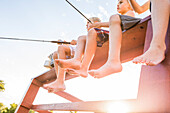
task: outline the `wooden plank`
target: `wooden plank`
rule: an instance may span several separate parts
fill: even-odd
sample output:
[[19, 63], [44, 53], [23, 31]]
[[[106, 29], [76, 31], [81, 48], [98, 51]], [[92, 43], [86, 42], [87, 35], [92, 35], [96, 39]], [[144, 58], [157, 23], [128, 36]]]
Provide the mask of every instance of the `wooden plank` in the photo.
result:
[[[111, 101], [92, 101], [82, 102], [66, 103], [48, 104], [37, 105], [33, 105], [32, 108], [34, 110], [39, 110], [39, 109], [43, 110], [47, 110], [60, 111], [78, 111], [91, 112], [95, 112], [104, 113], [108, 112], [108, 107], [111, 106], [112, 108], [112, 112], [114, 113], [123, 111], [122, 110], [122, 108], [125, 112], [132, 113], [154, 113], [155, 111], [154, 109], [150, 110], [147, 109], [147, 105], [145, 105], [141, 107], [141, 103], [137, 100], [113, 100]], [[165, 113], [164, 110], [160, 110], [159, 113]], [[156, 113], [158, 113], [157, 111]], [[167, 111], [166, 113], [168, 113]]]
[[56, 92], [54, 93], [72, 102], [82, 102], [84, 100], [79, 99], [76, 97], [66, 92], [62, 91], [58, 92]]
[[148, 105], [147, 104], [141, 105], [144, 104], [137, 100], [113, 100], [111, 101], [93, 101], [81, 102], [65, 103], [49, 104], [33, 105], [31, 109], [35, 110], [44, 110], [61, 111], [75, 111], [92, 112], [104, 112], [102, 113], [108, 112], [109, 109], [108, 108], [110, 105], [112, 108], [112, 113], [122, 111], [122, 108], [125, 112], [132, 113], [170, 113], [169, 111], [165, 111], [164, 109], [160, 109], [158, 112], [157, 109], [148, 109]]
[[[167, 46], [166, 52], [166, 56], [165, 60], [161, 63], [155, 66], [142, 66], [142, 69], [140, 79], [139, 89], [138, 96], [138, 100], [140, 104], [141, 102], [141, 106], [145, 106], [145, 108], [147, 111], [151, 111], [158, 112], [162, 111], [167, 113], [170, 112], [170, 22], [166, 37], [166, 48]], [[148, 29], [146, 39], [145, 46], [144, 50], [146, 51], [149, 47], [150, 43], [152, 39], [152, 34], [153, 36], [151, 22], [150, 20], [148, 24]]]
[[45, 110], [49, 109], [47, 110], [62, 111], [79, 111], [94, 112], [107, 112], [108, 107], [107, 109], [107, 107], [111, 104], [113, 104], [113, 105], [118, 102], [122, 102], [128, 105], [130, 104], [134, 104], [135, 106], [135, 100], [131, 100], [119, 101], [115, 100], [117, 101], [95, 101], [81, 102], [65, 103], [50, 104], [34, 105], [33, 105], [31, 109], [36, 110]]
[[31, 107], [37, 93], [38, 93], [39, 87], [40, 86], [35, 86], [37, 85], [33, 84], [34, 79], [32, 80], [31, 81], [28, 88], [25, 93], [22, 100], [21, 101], [16, 110], [15, 113], [28, 113], [25, 111], [29, 111], [29, 110]]
[[133, 49], [126, 51], [122, 53], [121, 54], [121, 61], [122, 63], [127, 62], [134, 59], [134, 57], [137, 57], [135, 56], [142, 54], [140, 53], [144, 53], [143, 52], [144, 45], [140, 45], [142, 46], [139, 46]]
[[52, 69], [36, 77], [35, 78], [39, 81], [43, 83], [47, 83], [52, 80], [55, 80], [56, 78], [56, 76], [54, 68], [52, 68]]
[[[143, 52], [143, 50], [145, 38], [147, 26], [147, 22], [150, 20], [150, 16], [148, 16], [148, 17], [142, 20], [139, 24], [134, 27], [130, 29], [125, 32], [123, 32], [122, 37], [121, 51], [120, 55], [121, 59], [121, 62], [126, 62], [131, 60], [135, 57], [141, 55]], [[103, 65], [104, 65], [107, 60], [108, 56], [109, 46], [109, 42], [107, 42], [101, 47], [97, 47], [95, 55], [93, 60], [90, 66], [90, 69], [97, 69]]]
[[32, 84], [36, 85], [37, 86], [42, 87], [43, 85], [43, 83], [39, 81], [35, 78], [34, 79], [32, 82]]
[[15, 113], [29, 113], [29, 109], [22, 106], [23, 105], [18, 105], [17, 110], [16, 108]]
[[53, 113], [49, 111], [44, 111], [40, 110], [36, 112], [41, 113]]

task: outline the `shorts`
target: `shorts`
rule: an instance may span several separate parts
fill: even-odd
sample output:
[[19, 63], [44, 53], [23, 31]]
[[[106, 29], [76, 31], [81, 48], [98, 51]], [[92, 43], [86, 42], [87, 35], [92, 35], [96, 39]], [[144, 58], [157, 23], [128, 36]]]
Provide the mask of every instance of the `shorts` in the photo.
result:
[[70, 59], [74, 57], [76, 46], [77, 45], [69, 45], [70, 50], [71, 52], [70, 56], [66, 56], [66, 59]]
[[97, 34], [97, 36], [98, 36], [96, 40], [97, 40], [97, 47], [102, 47], [103, 44], [107, 41], [108, 41], [109, 37], [109, 31], [97, 28], [93, 28], [96, 30]]
[[[138, 24], [141, 20], [140, 18], [135, 18], [130, 16], [124, 15], [119, 15], [121, 20], [121, 27], [122, 31], [125, 31], [133, 27]], [[102, 46], [105, 42], [109, 40], [109, 31], [97, 28], [93, 28], [96, 30], [98, 38], [97, 39], [97, 47], [102, 47]]]
[[121, 27], [122, 31], [128, 30], [129, 29], [133, 27], [138, 24], [141, 20], [140, 18], [137, 18], [125, 15], [119, 15], [121, 20]]

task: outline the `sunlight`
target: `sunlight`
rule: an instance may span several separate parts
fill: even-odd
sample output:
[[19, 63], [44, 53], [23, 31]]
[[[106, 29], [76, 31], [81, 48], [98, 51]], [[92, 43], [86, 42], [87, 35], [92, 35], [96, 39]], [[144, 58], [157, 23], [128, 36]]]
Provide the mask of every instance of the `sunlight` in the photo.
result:
[[128, 111], [128, 106], [123, 102], [114, 102], [110, 104], [109, 105], [107, 109], [108, 112], [106, 113], [127, 113]]

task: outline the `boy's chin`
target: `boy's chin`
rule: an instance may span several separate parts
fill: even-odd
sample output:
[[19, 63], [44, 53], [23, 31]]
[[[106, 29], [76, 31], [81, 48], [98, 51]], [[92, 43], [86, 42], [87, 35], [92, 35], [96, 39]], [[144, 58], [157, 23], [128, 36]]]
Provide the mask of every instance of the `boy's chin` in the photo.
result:
[[121, 13], [121, 11], [119, 10], [116, 11], [119, 13]]

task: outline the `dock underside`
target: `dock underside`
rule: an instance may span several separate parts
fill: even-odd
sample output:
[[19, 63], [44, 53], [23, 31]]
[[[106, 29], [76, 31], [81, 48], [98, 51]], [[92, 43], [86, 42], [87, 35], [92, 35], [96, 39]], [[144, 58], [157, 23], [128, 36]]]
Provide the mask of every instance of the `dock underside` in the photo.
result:
[[[112, 103], [112, 105], [119, 103], [124, 103], [125, 106], [128, 106], [128, 112], [143, 113], [154, 113], [152, 112], [161, 113], [170, 113], [170, 23], [169, 26], [166, 37], [166, 47], [167, 47], [165, 60], [156, 66], [142, 66], [139, 86], [138, 95], [137, 99], [131, 100], [124, 100], [90, 101], [85, 101], [78, 98], [66, 92], [60, 92], [54, 93], [70, 101], [71, 103], [44, 104], [40, 105], [34, 105], [32, 104], [38, 92], [39, 88], [43, 86], [43, 84], [50, 83], [56, 79], [55, 71], [52, 69], [39, 76], [33, 78], [28, 88], [15, 113], [28, 113], [30, 109], [37, 111], [40, 113], [50, 113], [49, 109], [50, 110], [59, 111], [83, 111], [99, 113], [107, 113], [107, 106]], [[122, 45], [121, 50], [121, 62], [123, 63], [131, 60], [135, 57], [140, 55], [148, 49], [150, 42], [152, 38], [152, 28], [150, 16], [141, 21], [138, 25], [124, 32], [123, 33]], [[101, 48], [97, 48], [95, 56], [89, 69], [96, 69], [100, 67], [107, 61], [108, 53], [108, 41]], [[67, 73], [66, 80], [69, 80], [78, 76], [71, 76]]]

